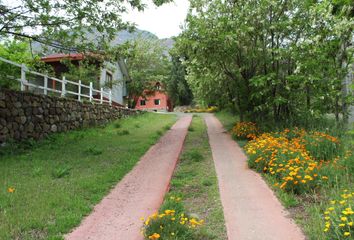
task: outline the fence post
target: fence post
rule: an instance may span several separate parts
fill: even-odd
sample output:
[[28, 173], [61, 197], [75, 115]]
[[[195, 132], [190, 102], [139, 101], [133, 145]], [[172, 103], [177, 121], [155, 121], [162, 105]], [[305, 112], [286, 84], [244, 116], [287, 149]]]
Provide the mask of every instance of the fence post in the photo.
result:
[[78, 101], [81, 101], [81, 80], [79, 80], [78, 91]]
[[90, 98], [90, 102], [92, 102], [93, 94], [93, 84], [94, 83], [90, 82], [90, 89], [88, 90], [90, 90], [89, 94]]
[[25, 91], [26, 90], [28, 86], [26, 86], [26, 68], [25, 64], [21, 64], [21, 91]]
[[61, 96], [64, 97], [65, 97], [66, 93], [66, 87], [65, 89], [66, 85], [65, 87], [66, 83], [66, 79], [65, 76], [63, 76], [62, 81], [62, 89]]
[[46, 74], [44, 77], [44, 95], [47, 95], [48, 81], [48, 77]]
[[112, 103], [112, 92], [113, 91], [109, 90], [109, 104], [111, 107]]
[[103, 88], [101, 88], [100, 95], [100, 103], [103, 104]]

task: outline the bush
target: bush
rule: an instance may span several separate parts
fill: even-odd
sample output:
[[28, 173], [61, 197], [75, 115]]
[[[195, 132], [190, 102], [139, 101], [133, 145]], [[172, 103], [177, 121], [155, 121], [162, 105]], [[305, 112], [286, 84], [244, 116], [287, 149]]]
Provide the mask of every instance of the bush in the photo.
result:
[[323, 215], [324, 227], [324, 231], [328, 237], [328, 239], [352, 239], [354, 235], [354, 213], [353, 209], [354, 205], [354, 193], [347, 190], [344, 190], [342, 194], [337, 198], [330, 201], [330, 207], [327, 208]]
[[181, 198], [172, 196], [166, 200], [158, 213], [155, 213], [146, 219], [142, 218], [144, 222], [143, 232], [145, 239], [161, 239], [165, 240], [180, 239], [195, 239], [195, 228], [202, 225], [204, 221], [191, 217], [184, 213], [184, 207]]
[[249, 139], [247, 140], [252, 140], [256, 138], [259, 133], [259, 130], [255, 123], [251, 122], [239, 122], [235, 124], [231, 131], [232, 136], [237, 139], [242, 140]]

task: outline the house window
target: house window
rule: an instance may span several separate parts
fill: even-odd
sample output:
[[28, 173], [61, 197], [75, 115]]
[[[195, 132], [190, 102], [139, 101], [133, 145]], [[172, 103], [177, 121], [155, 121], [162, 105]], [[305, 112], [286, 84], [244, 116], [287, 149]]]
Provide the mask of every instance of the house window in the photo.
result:
[[111, 73], [107, 71], [106, 72], [106, 85], [110, 88], [112, 89], [113, 85], [113, 78]]
[[145, 106], [146, 104], [146, 100], [140, 100], [140, 104], [141, 106]]
[[154, 101], [155, 105], [160, 105], [160, 99], [155, 99]]

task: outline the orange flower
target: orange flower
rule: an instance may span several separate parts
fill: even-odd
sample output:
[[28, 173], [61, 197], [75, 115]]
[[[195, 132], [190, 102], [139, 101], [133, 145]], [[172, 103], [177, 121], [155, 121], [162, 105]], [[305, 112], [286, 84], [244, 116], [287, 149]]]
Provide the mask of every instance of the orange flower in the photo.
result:
[[10, 187], [6, 190], [10, 193], [14, 193], [15, 192], [15, 188], [14, 187]]

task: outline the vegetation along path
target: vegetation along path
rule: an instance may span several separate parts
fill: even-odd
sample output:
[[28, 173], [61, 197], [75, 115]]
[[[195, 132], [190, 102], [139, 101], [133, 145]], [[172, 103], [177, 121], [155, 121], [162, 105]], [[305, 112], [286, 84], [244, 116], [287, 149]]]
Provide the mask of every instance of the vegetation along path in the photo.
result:
[[288, 213], [283, 208], [271, 190], [262, 179], [260, 175], [254, 172], [247, 167], [247, 158], [239, 147], [225, 131], [217, 118], [212, 115], [206, 115], [205, 118], [208, 130], [210, 144], [218, 178], [222, 204], [223, 204], [227, 232], [229, 240], [243, 240], [247, 239], [254, 240], [271, 240], [278, 239], [297, 240], [306, 239], [300, 229], [295, 225], [291, 219], [287, 217]]
[[187, 116], [180, 119], [165, 136], [144, 155], [136, 166], [94, 209], [91, 215], [84, 219], [80, 226], [71, 233], [67, 235], [66, 240], [81, 240], [90, 239], [108, 240], [125, 239], [134, 240], [143, 238], [140, 232], [142, 223], [139, 217], [151, 214], [159, 208], [169, 184], [172, 175], [191, 121], [191, 117]]

